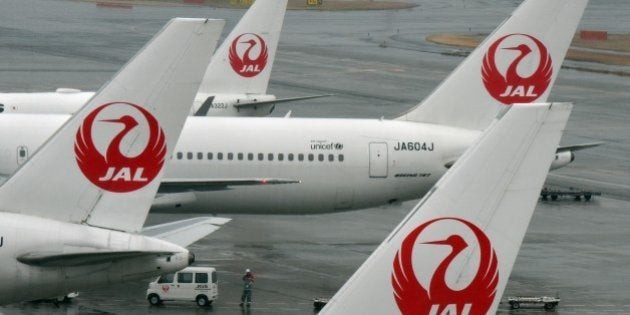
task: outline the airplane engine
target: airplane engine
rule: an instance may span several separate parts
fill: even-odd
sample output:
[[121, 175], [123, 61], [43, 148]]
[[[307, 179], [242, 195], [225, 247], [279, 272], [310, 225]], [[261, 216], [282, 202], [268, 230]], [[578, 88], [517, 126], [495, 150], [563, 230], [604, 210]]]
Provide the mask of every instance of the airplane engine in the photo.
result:
[[572, 151], [569, 150], [565, 151], [557, 152], [553, 161], [550, 167], [550, 170], [553, 170], [561, 168], [568, 165], [569, 164], [575, 160], [575, 155]]

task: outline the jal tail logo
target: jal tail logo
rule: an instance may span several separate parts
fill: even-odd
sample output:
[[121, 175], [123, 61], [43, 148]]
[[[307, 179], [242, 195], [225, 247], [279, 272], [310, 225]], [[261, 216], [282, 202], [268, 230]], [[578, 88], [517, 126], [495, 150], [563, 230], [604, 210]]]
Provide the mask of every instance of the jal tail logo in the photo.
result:
[[229, 52], [229, 59], [232, 69], [241, 76], [246, 77], [254, 77], [264, 70], [268, 59], [268, 51], [266, 43], [261, 36], [251, 33], [244, 33], [235, 38], [232, 42]]
[[[121, 193], [134, 191], [147, 185], [157, 176], [163, 166], [166, 153], [166, 145], [165, 134], [154, 117], [145, 109], [137, 105], [124, 102], [116, 102], [102, 105], [91, 112], [77, 131], [74, 148], [76, 160], [79, 167], [88, 180], [100, 188], [108, 191]], [[127, 152], [133, 143], [146, 142], [146, 146], [139, 152]], [[96, 143], [92, 135], [112, 134], [111, 140], [105, 139], [100, 139], [100, 143]], [[101, 150], [96, 147], [100, 144]]]
[[[458, 218], [438, 218], [425, 223], [414, 229], [404, 240], [394, 260], [391, 278], [396, 303], [402, 314], [459, 315], [486, 314], [493, 304], [499, 279], [497, 256], [488, 238], [481, 229], [469, 222]], [[467, 285], [459, 283], [459, 288], [452, 288], [448, 280], [453, 280], [453, 274], [449, 272], [449, 267], [459, 266], [476, 257], [480, 261], [475, 275]], [[458, 230], [462, 233], [446, 234], [447, 231]], [[416, 268], [423, 271], [416, 274]], [[434, 267], [434, 272], [427, 271]]]
[[[531, 103], [543, 95], [549, 86], [553, 72], [553, 68], [551, 56], [542, 42], [532, 36], [524, 34], [511, 34], [502, 37], [493, 43], [484, 57], [482, 68], [482, 76], [484, 85], [491, 96], [502, 103], [508, 105], [515, 103]], [[499, 68], [505, 68], [503, 73]]]

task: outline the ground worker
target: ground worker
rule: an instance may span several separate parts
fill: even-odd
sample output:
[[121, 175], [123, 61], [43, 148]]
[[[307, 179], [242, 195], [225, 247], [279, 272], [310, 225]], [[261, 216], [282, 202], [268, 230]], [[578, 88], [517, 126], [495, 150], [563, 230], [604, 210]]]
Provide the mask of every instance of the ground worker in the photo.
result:
[[245, 304], [249, 307], [251, 303], [252, 295], [252, 289], [254, 281], [254, 275], [251, 271], [250, 269], [246, 269], [245, 274], [242, 278], [243, 284], [243, 293], [242, 293], [240, 306], [243, 306], [245, 302], [248, 304]]

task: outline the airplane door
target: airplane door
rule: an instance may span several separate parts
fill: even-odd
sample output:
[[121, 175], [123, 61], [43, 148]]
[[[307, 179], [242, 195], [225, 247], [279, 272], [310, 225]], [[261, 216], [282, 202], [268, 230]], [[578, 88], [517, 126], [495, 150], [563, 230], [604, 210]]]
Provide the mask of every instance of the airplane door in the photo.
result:
[[369, 174], [370, 178], [386, 178], [388, 174], [388, 160], [387, 143], [383, 142], [369, 143]]
[[22, 165], [24, 163], [28, 160], [28, 148], [25, 146], [19, 146], [18, 145], [16, 155], [17, 153], [17, 161], [18, 165]]

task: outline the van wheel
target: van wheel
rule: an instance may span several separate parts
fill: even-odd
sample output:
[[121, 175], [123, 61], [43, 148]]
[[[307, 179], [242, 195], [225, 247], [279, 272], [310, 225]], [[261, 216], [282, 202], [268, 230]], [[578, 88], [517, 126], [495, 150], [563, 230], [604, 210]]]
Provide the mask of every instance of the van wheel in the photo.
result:
[[151, 305], [158, 305], [162, 302], [160, 298], [157, 294], [152, 294], [148, 296], [148, 300]]
[[209, 303], [207, 297], [204, 295], [199, 295], [201, 296], [197, 296], [196, 301], [197, 305], [201, 307], [203, 307], [209, 305]]

